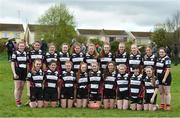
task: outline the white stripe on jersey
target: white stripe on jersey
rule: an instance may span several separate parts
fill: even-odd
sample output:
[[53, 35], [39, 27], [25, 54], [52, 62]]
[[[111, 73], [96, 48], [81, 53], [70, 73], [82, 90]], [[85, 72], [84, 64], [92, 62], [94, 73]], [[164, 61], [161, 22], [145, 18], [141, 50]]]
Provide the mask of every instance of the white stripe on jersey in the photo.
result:
[[129, 82], [133, 85], [140, 85], [141, 83], [141, 81], [133, 80], [132, 80]]
[[90, 81], [100, 81], [101, 77], [90, 77]]
[[139, 89], [133, 88], [131, 88], [131, 93], [139, 93]]
[[108, 89], [112, 89], [113, 87], [113, 85], [109, 84], [105, 84], [105, 88]]
[[88, 79], [86, 78], [80, 78], [78, 81], [78, 83], [88, 82]]
[[65, 62], [70, 60], [70, 58], [68, 57], [63, 57], [59, 58], [60, 60], [61, 61]]
[[146, 93], [154, 93], [154, 89], [146, 89]]
[[37, 75], [39, 76], [34, 76], [32, 77], [34, 81], [35, 80], [43, 80], [43, 76]]
[[153, 61], [144, 61], [144, 65], [154, 65], [155, 62]]
[[73, 84], [71, 83], [65, 83], [65, 87], [73, 87]]
[[26, 68], [26, 64], [19, 64], [19, 67], [22, 68]]
[[83, 61], [83, 57], [75, 57], [77, 58], [72, 58], [72, 62], [79, 62]]
[[42, 59], [42, 55], [31, 55], [31, 59]]
[[17, 61], [26, 61], [27, 59], [27, 57], [17, 57]]
[[40, 83], [35, 83], [35, 87], [42, 87], [42, 84]]
[[129, 64], [140, 64], [140, 60], [129, 60]]
[[117, 80], [117, 84], [120, 85], [124, 84], [128, 84], [128, 81], [126, 80]]
[[58, 77], [54, 75], [46, 75], [47, 79], [52, 80], [58, 80]]
[[115, 61], [118, 62], [126, 62], [128, 60], [125, 58], [116, 58]]
[[96, 89], [100, 86], [97, 84], [91, 84], [91, 86], [90, 84], [91, 88]]
[[116, 78], [115, 77], [107, 76], [106, 79], [106, 81], [115, 81]]
[[69, 80], [74, 81], [75, 79], [75, 77], [69, 76], [65, 76], [67, 77], [63, 77], [64, 82], [65, 81]]
[[101, 62], [108, 62], [112, 61], [112, 58], [104, 57], [105, 58], [101, 58]]
[[119, 88], [119, 90], [120, 92], [128, 90], [128, 88]]
[[56, 88], [54, 87], [56, 87], [56, 84], [54, 83], [48, 83], [48, 87]]
[[158, 67], [163, 67], [164, 65], [164, 63], [157, 62], [156, 65]]

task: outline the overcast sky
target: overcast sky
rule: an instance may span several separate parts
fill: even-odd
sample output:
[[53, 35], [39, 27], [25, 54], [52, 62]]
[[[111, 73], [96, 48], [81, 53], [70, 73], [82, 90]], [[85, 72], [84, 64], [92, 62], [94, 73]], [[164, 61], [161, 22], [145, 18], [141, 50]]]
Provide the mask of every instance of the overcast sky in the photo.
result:
[[74, 14], [77, 28], [108, 29], [121, 29], [129, 31], [152, 31], [155, 24], [164, 22], [166, 18], [171, 16], [178, 10], [180, 10], [180, 0], [0, 0], [0, 23], [24, 23], [22, 24], [30, 23], [37, 23], [39, 17], [52, 5], [58, 3], [64, 3], [69, 9], [72, 14]]

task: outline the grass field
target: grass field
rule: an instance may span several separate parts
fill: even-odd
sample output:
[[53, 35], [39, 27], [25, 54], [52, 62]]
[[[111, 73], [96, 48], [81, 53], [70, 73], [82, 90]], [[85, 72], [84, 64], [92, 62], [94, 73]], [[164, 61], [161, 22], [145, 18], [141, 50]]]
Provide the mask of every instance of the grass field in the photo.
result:
[[[101, 109], [101, 110], [81, 109], [74, 108], [70, 109], [52, 108], [50, 108], [32, 109], [28, 107], [24, 106], [20, 108], [16, 108], [14, 100], [13, 91], [14, 86], [12, 78], [12, 73], [10, 68], [10, 64], [7, 60], [5, 54], [0, 54], [0, 116], [3, 117], [52, 117], [56, 117], [60, 116], [65, 117], [131, 117], [159, 117], [163, 117], [180, 116], [180, 101], [179, 103], [180, 97], [180, 66], [172, 66], [172, 73], [173, 77], [172, 86], [171, 93], [172, 91], [172, 110], [168, 112], [166, 111], [147, 112], [143, 111], [129, 111], [131, 110], [124, 111], [115, 109], [111, 110], [107, 110]], [[25, 89], [23, 96], [23, 103], [27, 101], [26, 93]]]

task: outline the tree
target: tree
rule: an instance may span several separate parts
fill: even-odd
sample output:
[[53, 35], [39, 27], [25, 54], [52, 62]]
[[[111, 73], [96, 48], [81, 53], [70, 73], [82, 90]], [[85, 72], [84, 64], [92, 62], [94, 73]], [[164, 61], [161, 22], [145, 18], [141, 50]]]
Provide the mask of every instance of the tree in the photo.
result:
[[46, 28], [47, 29], [44, 29], [45, 27], [40, 27], [39, 31], [46, 30], [44, 33], [41, 32], [42, 37], [49, 42], [53, 42], [57, 45], [56, 46], [60, 47], [61, 44], [65, 42], [68, 43], [70, 43], [73, 38], [76, 37], [75, 24], [74, 17], [69, 11], [64, 4], [57, 4], [55, 5], [54, 5], [47, 10], [44, 15], [43, 15], [39, 18], [39, 22], [41, 25], [42, 26], [46, 26]]
[[167, 45], [166, 34], [166, 30], [164, 28], [160, 27], [156, 27], [156, 28], [151, 37], [151, 40], [156, 43], [158, 47], [166, 46]]

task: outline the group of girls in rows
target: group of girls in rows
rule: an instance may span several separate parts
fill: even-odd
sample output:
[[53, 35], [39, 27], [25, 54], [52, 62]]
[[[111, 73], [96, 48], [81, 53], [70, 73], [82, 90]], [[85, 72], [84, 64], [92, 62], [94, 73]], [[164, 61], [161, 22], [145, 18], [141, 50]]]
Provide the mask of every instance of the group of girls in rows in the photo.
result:
[[44, 53], [40, 50], [40, 43], [37, 41], [33, 43], [33, 49], [30, 51], [25, 51], [25, 45], [22, 41], [18, 43], [18, 49], [12, 54], [11, 64], [15, 86], [14, 94], [17, 106], [21, 106], [21, 98], [24, 85], [27, 79], [27, 88], [30, 101], [29, 105], [33, 108], [38, 107], [49, 107], [47, 106], [55, 107], [59, 104], [62, 108], [81, 107], [88, 107], [97, 109], [102, 108], [106, 109], [111, 108], [138, 110], [148, 110], [153, 111], [157, 110], [157, 106], [156, 101], [158, 90], [160, 94], [160, 109], [165, 110], [170, 110], [170, 105], [171, 97], [170, 93], [171, 77], [170, 69], [171, 61], [169, 57], [167, 56], [164, 48], [160, 48], [158, 52], [158, 56], [152, 54], [152, 50], [151, 47], [147, 47], [145, 51], [145, 55], [142, 56], [136, 44], [131, 44], [131, 52], [128, 54], [125, 50], [125, 43], [119, 43], [118, 50], [114, 55], [111, 51], [111, 47], [109, 43], [104, 43], [102, 51], [98, 55], [94, 44], [90, 43], [85, 54], [81, 52], [81, 46], [79, 43], [75, 43], [72, 48], [72, 53], [69, 55], [69, 48], [68, 44], [63, 44], [60, 52], [57, 52], [54, 44], [50, 42], [48, 52]]

